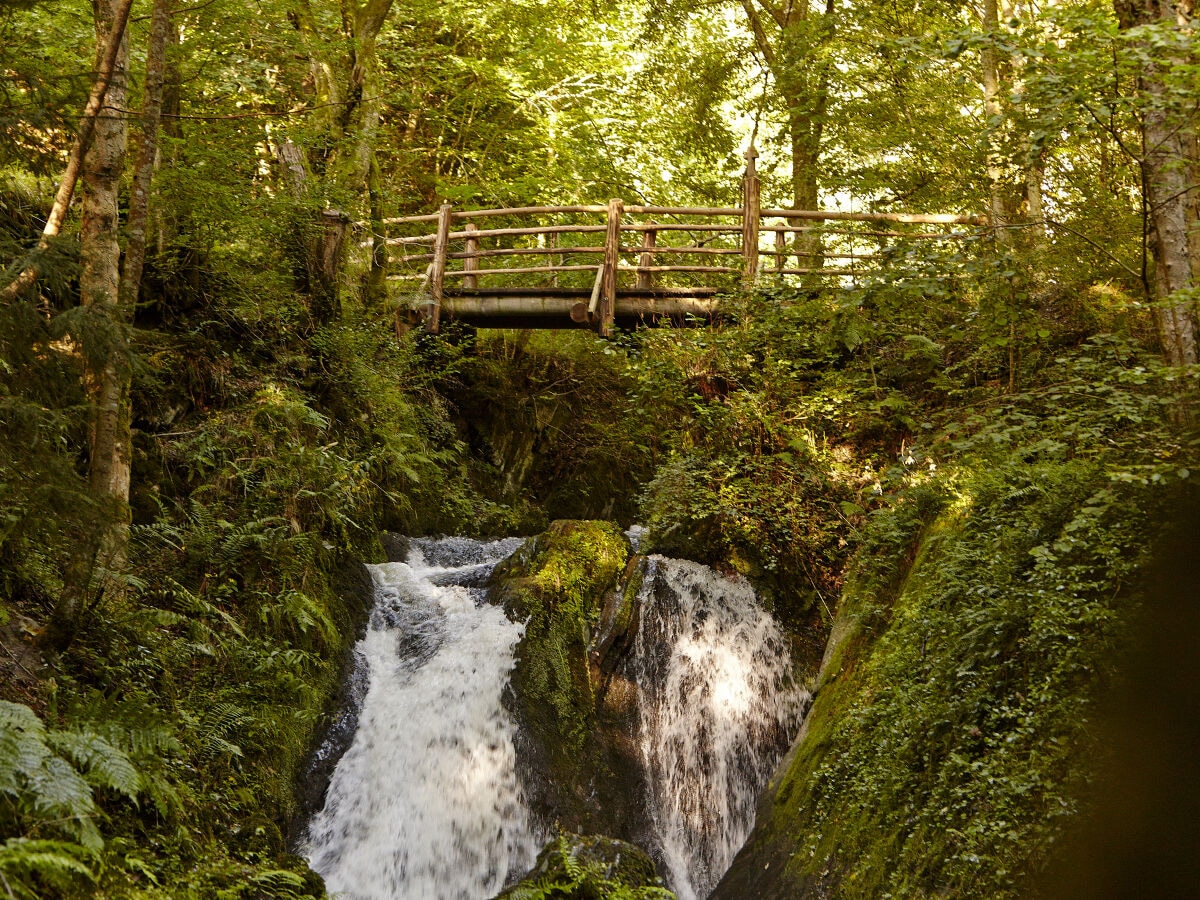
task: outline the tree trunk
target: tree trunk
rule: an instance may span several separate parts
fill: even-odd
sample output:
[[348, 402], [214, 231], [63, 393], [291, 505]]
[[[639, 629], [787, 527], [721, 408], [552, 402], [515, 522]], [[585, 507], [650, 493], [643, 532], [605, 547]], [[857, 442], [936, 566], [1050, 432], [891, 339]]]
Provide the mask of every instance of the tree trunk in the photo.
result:
[[368, 182], [380, 116], [376, 41], [394, 0], [342, 0], [344, 27], [350, 50], [346, 74], [347, 90], [339, 128], [347, 144], [342, 148], [336, 174], [340, 185], [352, 192], [360, 193]]
[[1032, 225], [1030, 230], [1035, 240], [1039, 241], [1045, 238], [1046, 234], [1044, 218], [1044, 209], [1042, 185], [1045, 175], [1045, 165], [1042, 151], [1031, 148], [1026, 173], [1026, 212], [1028, 220]]
[[1200, 272], [1200, 136], [1193, 134], [1189, 138], [1188, 155], [1189, 159], [1188, 180], [1193, 189], [1189, 192], [1186, 216], [1189, 230], [1189, 245], [1193, 278]]
[[1005, 117], [1003, 105], [1003, 89], [1000, 66], [1000, 55], [995, 43], [998, 38], [1000, 25], [997, 0], [984, 0], [982, 25], [988, 36], [988, 41], [981, 50], [981, 76], [984, 100], [986, 147], [986, 168], [989, 185], [989, 215], [997, 241], [1007, 243], [1010, 237], [1006, 227], [1012, 221], [1012, 212], [1008, 197], [1008, 188], [1001, 144]]
[[126, 318], [131, 320], [138, 301], [146, 251], [150, 188], [157, 163], [159, 131], [162, 113], [166, 48], [171, 31], [171, 0], [154, 0], [151, 19], [151, 31], [147, 55], [140, 139], [131, 192], [127, 225], [127, 245], [120, 287], [120, 306]]
[[[128, 45], [123, 35], [106, 101], [107, 112], [98, 118], [92, 146], [83, 160], [83, 206], [80, 232], [82, 265], [80, 279], [81, 303], [106, 319], [105, 346], [100, 353], [87, 353], [88, 360], [102, 360], [98, 367], [89, 362], [88, 386], [93, 405], [90, 433], [89, 481], [97, 497], [110, 497], [122, 505], [128, 501], [130, 462], [129, 414], [120, 398], [125, 395], [129, 368], [124, 336], [126, 316], [120, 306], [119, 190], [127, 143], [128, 130], [126, 116], [116, 111], [126, 108]], [[113, 0], [95, 0], [98, 60], [107, 49], [117, 4]]]
[[59, 234], [71, 202], [83, 163], [84, 157], [90, 146], [101, 110], [109, 94], [113, 76], [119, 64], [123, 75], [124, 62], [118, 59], [124, 46], [124, 36], [133, 0], [121, 0], [109, 22], [107, 35], [97, 39], [97, 75], [82, 116], [78, 134], [70, 152], [67, 164], [49, 215], [31, 261], [0, 293], [0, 302], [13, 300], [35, 283], [39, 273], [38, 257], [48, 249], [50, 241]]
[[[311, 172], [302, 152], [288, 141], [277, 149], [298, 204], [297, 249], [302, 258], [298, 267], [315, 324], [327, 324], [340, 316], [341, 302], [340, 282], [350, 218], [337, 209], [312, 209], [309, 199], [313, 194], [310, 180], [314, 173], [324, 181], [323, 195], [354, 205], [368, 192], [372, 219], [382, 218], [381, 182], [372, 173], [375, 140], [378, 132], [380, 103], [378, 98], [376, 39], [395, 0], [341, 0], [341, 27], [340, 42], [324, 36], [307, 0], [298, 0], [295, 7], [297, 26], [307, 42], [316, 103], [320, 107], [315, 120], [327, 133], [324, 145], [329, 148], [320, 165], [314, 158]], [[369, 300], [386, 295], [386, 252], [375, 246], [366, 291]], [[346, 53], [331, 58], [330, 47]]]
[[[1174, 65], [1188, 62], [1182, 49], [1176, 57], [1169, 56], [1145, 68], [1139, 79], [1139, 89], [1145, 101], [1142, 124], [1143, 140], [1142, 165], [1155, 270], [1156, 320], [1165, 355], [1173, 366], [1197, 363], [1195, 303], [1183, 292], [1194, 285], [1194, 258], [1189, 215], [1196, 186], [1189, 180], [1192, 159], [1189, 111], [1172, 106], [1164, 70]], [[1192, 12], [1192, 0], [1180, 0], [1175, 5], [1167, 0], [1115, 0], [1116, 12], [1123, 29], [1163, 22], [1182, 30], [1187, 28]]]
[[[100, 521], [83, 526], [64, 575], [64, 586], [47, 633], [47, 641], [61, 648], [70, 643], [94, 589], [97, 569], [113, 571], [123, 566], [128, 535], [131, 458], [130, 412], [128, 398], [130, 372], [124, 319], [120, 305], [119, 189], [127, 142], [127, 122], [121, 111], [126, 108], [128, 45], [123, 28], [114, 27], [127, 12], [127, 0], [98, 0], [94, 3], [97, 68], [109, 57], [114, 60], [104, 108], [96, 119], [92, 143], [82, 161], [82, 191], [80, 300], [94, 314], [94, 325], [79, 342], [103, 341], [101, 346], [84, 346], [85, 386], [90, 400], [88, 477], [90, 489], [102, 512]], [[118, 42], [115, 55], [111, 54], [113, 41]]]
[[[798, 106], [789, 107], [789, 126], [792, 154], [792, 201], [794, 209], [815, 211], [819, 209], [819, 184], [818, 171], [824, 112], [827, 98], [826, 94], [819, 97], [816, 110], [808, 110]], [[823, 263], [823, 244], [819, 233], [801, 232], [795, 235], [794, 248], [800, 267], [820, 268]], [[791, 220], [793, 226], [809, 226], [821, 224], [813, 220]]]
[[389, 258], [386, 240], [386, 230], [383, 224], [384, 214], [382, 194], [382, 177], [377, 158], [372, 152], [368, 188], [370, 205], [371, 245], [371, 261], [365, 291], [365, 296], [368, 306], [382, 309], [385, 305], [387, 298], [387, 270]]
[[[787, 9], [769, 9], [769, 18], [764, 18], [750, 0], [743, 0], [742, 5], [750, 22], [759, 51], [771, 70], [787, 108], [788, 128], [792, 158], [791, 180], [793, 209], [817, 210], [819, 206], [819, 169], [821, 146], [828, 103], [831, 66], [820, 52], [833, 34], [834, 2], [827, 0], [824, 13], [815, 19], [810, 16], [808, 3], [788, 4]], [[810, 232], [797, 234], [794, 239], [794, 249], [801, 267], [819, 268], [823, 261], [821, 236]], [[792, 220], [794, 226], [819, 224], [820, 222]]]

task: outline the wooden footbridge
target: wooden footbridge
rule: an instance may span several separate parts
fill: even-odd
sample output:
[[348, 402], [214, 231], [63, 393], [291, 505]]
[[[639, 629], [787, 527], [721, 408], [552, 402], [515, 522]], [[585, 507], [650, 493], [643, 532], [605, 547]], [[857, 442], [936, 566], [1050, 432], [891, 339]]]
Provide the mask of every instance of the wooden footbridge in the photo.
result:
[[984, 222], [979, 216], [950, 214], [862, 213], [761, 208], [753, 148], [743, 182], [743, 205], [732, 209], [630, 205], [614, 198], [604, 206], [587, 205], [466, 210], [445, 203], [436, 213], [387, 219], [393, 281], [411, 283], [398, 311], [436, 333], [446, 318], [488, 328], [591, 328], [608, 337], [615, 328], [669, 319], [678, 324], [708, 323], [718, 312], [718, 295], [768, 275], [779, 277], [844, 278], [864, 275], [892, 256], [897, 243], [925, 240], [959, 240], [976, 236]]

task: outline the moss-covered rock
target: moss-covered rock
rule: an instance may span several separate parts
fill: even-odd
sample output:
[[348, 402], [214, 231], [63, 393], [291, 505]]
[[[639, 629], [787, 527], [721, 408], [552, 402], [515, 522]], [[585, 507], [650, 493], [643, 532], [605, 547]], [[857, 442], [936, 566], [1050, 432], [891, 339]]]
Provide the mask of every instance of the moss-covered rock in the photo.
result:
[[616, 524], [603, 522], [557, 521], [544, 533], [531, 539], [494, 574], [490, 600], [503, 606], [511, 619], [526, 622], [526, 632], [517, 650], [517, 661], [506, 700], [518, 723], [518, 755], [520, 772], [534, 816], [545, 825], [556, 823], [571, 830], [614, 834], [630, 840], [643, 840], [649, 829], [644, 803], [645, 789], [636, 743], [637, 691], [623, 664], [636, 632], [640, 562]]
[[561, 833], [543, 848], [532, 870], [516, 885], [504, 891], [495, 900], [623, 900], [670, 900], [675, 896], [665, 888], [650, 857], [644, 850], [630, 843], [606, 837]]
[[976, 468], [912, 490], [890, 513], [876, 517], [848, 581], [815, 700], [800, 736], [764, 798], [751, 837], [714, 893], [714, 898], [1028, 896], [1030, 874], [1042, 868], [1082, 800], [1098, 747], [1088, 720], [1098, 692], [1113, 673], [1116, 644], [1132, 607], [1128, 586], [1154, 534], [1154, 496], [1142, 488], [1116, 488], [1099, 465], [1081, 461], [1036, 463], [1014, 460], [1006, 465]]

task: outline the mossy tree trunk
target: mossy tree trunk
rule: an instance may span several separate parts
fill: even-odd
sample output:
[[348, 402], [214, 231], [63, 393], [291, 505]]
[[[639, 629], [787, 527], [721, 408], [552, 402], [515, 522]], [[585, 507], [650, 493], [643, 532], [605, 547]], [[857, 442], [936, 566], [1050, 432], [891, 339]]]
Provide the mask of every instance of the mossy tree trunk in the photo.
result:
[[1167, 360], [1174, 365], [1188, 365], [1197, 362], [1196, 304], [1186, 293], [1195, 285], [1193, 239], [1189, 234], [1189, 211], [1194, 208], [1197, 185], [1188, 179], [1194, 165], [1193, 142], [1195, 123], [1177, 95], [1173, 97], [1167, 70], [1189, 64], [1188, 53], [1193, 7], [1193, 0], [1115, 0], [1114, 6], [1123, 29], [1159, 25], [1173, 31], [1178, 52], [1168, 49], [1165, 57], [1144, 68], [1138, 80], [1144, 103], [1142, 122], [1143, 145], [1141, 166], [1155, 272], [1154, 291], [1158, 301], [1155, 312], [1159, 334]]
[[[824, 50], [833, 35], [834, 4], [827, 0], [824, 12], [817, 16], [810, 15], [809, 2], [780, 4], [742, 0], [741, 4], [750, 24], [757, 48], [774, 77], [786, 106], [792, 162], [791, 179], [793, 209], [814, 210], [819, 209], [819, 165], [830, 90], [831, 63]], [[820, 236], [810, 233], [799, 233], [795, 239], [795, 250], [803, 267], [819, 267], [822, 261]], [[794, 226], [813, 224], [796, 220]]]
[[128, 87], [128, 43], [124, 29], [114, 27], [127, 6], [119, 0], [95, 0], [96, 70], [103, 68], [113, 42], [119, 42], [105, 96], [105, 111], [96, 118], [91, 144], [83, 159], [81, 174], [82, 192], [80, 302], [91, 314], [85, 334], [75, 334], [76, 348], [80, 352], [86, 389], [90, 403], [88, 437], [88, 476], [90, 492], [103, 512], [98, 520], [83, 523], [64, 577], [64, 585], [48, 631], [48, 641], [61, 647], [71, 642], [90, 595], [97, 565], [110, 571], [120, 568], [124, 561], [129, 519], [128, 506], [132, 454], [129, 397], [130, 370], [125, 317], [120, 301], [119, 188], [125, 160], [128, 132], [127, 119], [117, 111], [125, 109]]
[[324, 33], [308, 0], [294, 3], [292, 20], [307, 44], [316, 123], [323, 136], [307, 154], [288, 141], [276, 149], [298, 205], [296, 249], [301, 288], [308, 295], [314, 324], [321, 325], [338, 319], [341, 309], [340, 288], [351, 219], [337, 205], [356, 205], [368, 193], [374, 243], [367, 295], [375, 301], [385, 292], [386, 251], [381, 251], [382, 188], [374, 159], [380, 112], [376, 42], [394, 0], [341, 0], [341, 26], [336, 36]]
[[92, 144], [82, 162], [82, 191], [80, 303], [94, 316], [87, 334], [80, 337], [86, 389], [89, 395], [88, 468], [89, 488], [102, 514], [84, 526], [69, 563], [50, 635], [52, 642], [65, 646], [72, 638], [95, 586], [97, 569], [111, 573], [124, 567], [130, 522], [129, 502], [132, 476], [131, 382], [132, 370], [128, 333], [138, 298], [146, 248], [150, 190], [157, 154], [158, 133], [162, 107], [166, 48], [171, 27], [170, 0], [154, 0], [147, 58], [139, 150], [131, 190], [125, 259], [123, 268], [120, 238], [120, 184], [127, 156], [128, 120], [121, 111], [127, 106], [129, 47], [124, 28], [113, 27], [125, 11], [122, 0], [97, 0], [95, 7], [97, 65], [110, 53], [112, 40], [120, 40], [106, 97], [107, 114], [97, 118]]

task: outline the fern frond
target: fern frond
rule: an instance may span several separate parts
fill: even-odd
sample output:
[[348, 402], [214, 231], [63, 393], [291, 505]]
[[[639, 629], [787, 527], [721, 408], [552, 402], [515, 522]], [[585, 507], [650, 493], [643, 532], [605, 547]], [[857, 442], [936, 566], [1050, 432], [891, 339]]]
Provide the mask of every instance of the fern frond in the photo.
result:
[[117, 791], [135, 802], [142, 785], [141, 775], [127, 755], [102, 737], [90, 732], [68, 731], [49, 734], [49, 745], [74, 762], [77, 767], [82, 770], [90, 783]]
[[136, 694], [120, 698], [108, 697], [97, 691], [92, 691], [70, 706], [69, 719], [86, 724], [86, 730], [97, 734], [128, 755], [136, 762], [180, 752], [181, 748], [173, 726], [164, 719], [162, 713], [145, 697]]
[[93, 854], [78, 844], [59, 841], [12, 838], [0, 847], [0, 884], [9, 896], [18, 900], [39, 900], [44, 896], [44, 887], [51, 887], [68, 896], [73, 895], [82, 881], [94, 881], [94, 875], [86, 863], [93, 859]]
[[305, 636], [314, 631], [323, 646], [335, 646], [338, 636], [337, 626], [324, 608], [310, 596], [298, 590], [288, 590], [281, 593], [274, 601], [263, 606], [261, 616], [264, 623], [282, 631]]
[[221, 757], [232, 757], [241, 758], [243, 753], [240, 747], [228, 738], [255, 720], [240, 707], [234, 704], [222, 702], [214, 704], [206, 713], [200, 723], [200, 728], [197, 737], [197, 749], [200, 759], [207, 761]]
[[279, 898], [299, 898], [309, 896], [305, 888], [305, 879], [293, 871], [277, 869], [257, 873], [249, 879], [250, 884], [269, 892], [269, 896]]
[[8, 794], [20, 806], [28, 809], [37, 815], [52, 818], [64, 816], [79, 819], [91, 816], [95, 811], [90, 787], [80, 774], [65, 760], [55, 755], [47, 742], [48, 734], [42, 722], [31, 709], [23, 705], [0, 701], [0, 794]]
[[199, 616], [220, 621], [239, 638], [245, 639], [246, 634], [235, 618], [215, 604], [210, 603], [202, 597], [189, 591], [176, 581], [169, 581], [179, 592], [176, 596], [181, 603], [182, 611], [191, 615]]

